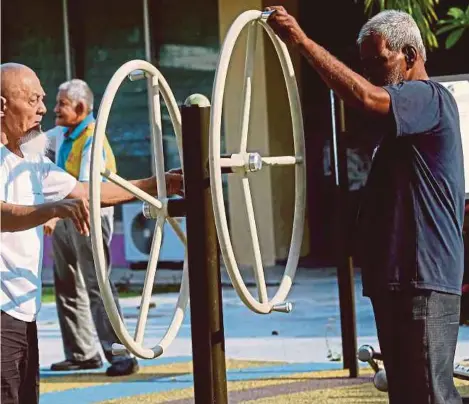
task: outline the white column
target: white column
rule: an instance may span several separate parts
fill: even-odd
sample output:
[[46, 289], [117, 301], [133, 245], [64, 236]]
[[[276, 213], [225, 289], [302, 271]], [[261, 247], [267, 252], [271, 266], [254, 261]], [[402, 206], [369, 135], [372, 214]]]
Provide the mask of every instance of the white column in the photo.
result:
[[[226, 142], [226, 153], [239, 152], [242, 102], [240, 95], [243, 85], [247, 30], [239, 37], [239, 44], [233, 53], [230, 65], [225, 92], [224, 115], [224, 130]], [[251, 117], [249, 126], [248, 151], [256, 151], [266, 156], [270, 155], [266, 81], [266, 62], [264, 56], [264, 36], [259, 31], [255, 60], [255, 67], [252, 90]], [[270, 170], [264, 170], [251, 176], [250, 179], [259, 238], [264, 267], [274, 265], [276, 260], [275, 247], [272, 184]], [[240, 266], [253, 266], [253, 254], [249, 237], [246, 210], [240, 179], [233, 176], [228, 176], [228, 191], [230, 227], [230, 231], [237, 260]], [[262, 0], [219, 0], [219, 20], [220, 42], [222, 42], [229, 27], [236, 17], [244, 11], [252, 9], [263, 10]]]

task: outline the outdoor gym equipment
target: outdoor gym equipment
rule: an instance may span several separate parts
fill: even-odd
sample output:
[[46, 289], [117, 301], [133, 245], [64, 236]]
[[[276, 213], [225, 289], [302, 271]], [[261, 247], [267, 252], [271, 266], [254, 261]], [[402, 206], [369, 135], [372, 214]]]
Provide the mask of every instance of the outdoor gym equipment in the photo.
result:
[[[223, 43], [216, 71], [212, 96], [213, 104], [210, 120], [209, 163], [214, 216], [221, 250], [227, 270], [237, 292], [244, 303], [253, 311], [264, 314], [274, 311], [291, 312], [292, 304], [285, 301], [292, 285], [299, 258], [303, 234], [305, 210], [305, 157], [304, 134], [300, 100], [292, 62], [285, 45], [265, 22], [271, 13], [252, 10], [243, 13], [236, 19], [229, 30]], [[173, 321], [167, 334], [159, 344], [151, 349], [143, 347], [142, 343], [161, 242], [164, 222], [168, 220], [184, 244], [185, 236], [176, 221], [168, 215], [168, 202], [166, 198], [160, 105], [160, 91], [169, 110], [182, 160], [181, 118], [178, 107], [170, 89], [163, 76], [153, 65], [144, 61], [135, 60], [124, 64], [116, 71], [106, 89], [99, 109], [94, 139], [91, 169], [91, 215], [93, 247], [99, 282], [106, 308], [119, 338], [132, 353], [143, 358], [152, 358], [160, 355], [175, 336], [181, 324], [184, 310], [188, 301], [187, 268], [185, 263], [180, 297]], [[104, 252], [102, 245], [100, 206], [101, 199], [100, 188], [101, 175], [132, 193], [144, 202], [143, 211], [146, 218], [153, 218], [157, 221], [149, 259], [137, 329], [134, 338], [130, 336], [114, 303], [105, 268]], [[152, 123], [152, 141], [158, 185], [158, 199], [139, 190], [127, 181], [108, 170], [102, 170], [102, 150], [108, 117], [116, 93], [123, 80], [128, 77], [132, 80], [148, 77], [151, 81]], [[295, 155], [268, 157], [246, 151], [247, 147], [254, 62], [258, 24], [265, 30], [273, 43], [280, 61], [285, 80], [290, 105]], [[291, 245], [284, 275], [276, 295], [269, 301], [267, 292], [248, 175], [269, 166], [278, 166], [295, 165], [295, 205]], [[221, 173], [231, 172], [241, 177], [249, 222], [249, 231], [254, 253], [254, 271], [257, 282], [259, 301], [252, 296], [245, 285], [236, 262], [230, 237], [224, 204]], [[223, 98], [227, 73], [233, 49], [242, 29], [248, 25], [247, 51], [245, 65], [240, 151], [228, 157], [221, 157], [220, 146]]]
[[[277, 36], [266, 22], [271, 13], [251, 10], [243, 13], [234, 21], [227, 33], [222, 46], [216, 71], [212, 95], [212, 107], [210, 123], [210, 145], [209, 154], [210, 180], [215, 220], [220, 247], [226, 268], [235, 289], [246, 306], [255, 312], [265, 314], [275, 311], [290, 312], [292, 308], [291, 303], [285, 301], [292, 285], [298, 263], [303, 235], [305, 208], [306, 182], [305, 177], [305, 156], [304, 133], [300, 99], [292, 62], [286, 46]], [[253, 72], [257, 33], [259, 25], [266, 31], [274, 46], [280, 61], [286, 85], [291, 114], [295, 155], [270, 157], [247, 151]], [[269, 301], [266, 285], [249, 181], [249, 175], [269, 166], [284, 166], [295, 165], [295, 204], [293, 226], [290, 249], [284, 275], [275, 296]], [[232, 246], [225, 209], [222, 184], [222, 172], [230, 172], [240, 176], [249, 224], [249, 232], [254, 254], [254, 273], [257, 285], [258, 300], [254, 298], [247, 288], [240, 273]], [[226, 79], [233, 50], [241, 32], [247, 25], [248, 29], [242, 101], [241, 138], [238, 152], [222, 158], [220, 149], [222, 113]]]
[[[373, 379], [374, 386], [379, 390], [383, 392], [388, 392], [388, 387], [385, 369], [384, 368], [380, 368], [376, 361], [383, 361], [382, 353], [375, 351], [373, 347], [369, 345], [364, 345], [359, 348], [357, 355], [358, 359], [362, 362], [368, 363], [375, 372]], [[469, 367], [465, 366], [461, 364], [457, 364], [454, 366], [453, 375], [455, 377], [464, 380], [469, 380]], [[463, 397], [463, 403], [469, 403], [469, 397]]]
[[[187, 260], [184, 261], [182, 282], [174, 316], [166, 333], [162, 339], [156, 346], [149, 348], [143, 346], [143, 340], [161, 245], [164, 225], [167, 219], [183, 244], [186, 245], [186, 236], [176, 220], [168, 215], [168, 203], [166, 188], [160, 104], [160, 92], [166, 103], [175, 132], [180, 155], [182, 162], [181, 129], [181, 115], [173, 94], [161, 73], [150, 63], [140, 60], [134, 60], [124, 64], [115, 72], [106, 89], [98, 112], [92, 148], [90, 191], [91, 229], [92, 245], [97, 277], [105, 308], [114, 329], [119, 339], [125, 346], [116, 346], [112, 348], [116, 351], [127, 349], [140, 358], [150, 359], [160, 356], [175, 337], [181, 325], [189, 297], [188, 284], [188, 269]], [[133, 194], [143, 202], [143, 213], [145, 217], [157, 219], [151, 246], [136, 329], [134, 337], [130, 335], [115, 304], [106, 269], [101, 223], [101, 175]], [[113, 101], [120, 85], [128, 77], [132, 80], [146, 78], [150, 81], [151, 117], [151, 130], [153, 153], [157, 182], [158, 199], [142, 191], [121, 177], [103, 167], [103, 146], [108, 118]]]
[[375, 373], [373, 379], [374, 386], [380, 391], [387, 392], [388, 388], [387, 383], [386, 374], [384, 369], [379, 367], [378, 363], [375, 361], [382, 361], [382, 355], [374, 350], [372, 346], [368, 345], [364, 345], [359, 348], [357, 356], [360, 361], [368, 363]]
[[[275, 311], [290, 313], [292, 305], [285, 300], [291, 288], [299, 258], [303, 233], [305, 209], [305, 156], [304, 135], [300, 100], [292, 63], [287, 49], [266, 23], [271, 12], [247, 11], [239, 16], [232, 25], [223, 43], [215, 76], [212, 97], [213, 107], [205, 97], [198, 95], [189, 96], [180, 112], [170, 89], [160, 72], [148, 62], [137, 60], [126, 63], [117, 70], [107, 87], [98, 113], [92, 152], [91, 175], [91, 225], [93, 252], [99, 284], [106, 310], [117, 335], [124, 345], [115, 350], [127, 349], [138, 357], [149, 359], [161, 355], [175, 336], [182, 322], [185, 308], [190, 294], [191, 302], [191, 325], [195, 398], [197, 403], [227, 403], [224, 336], [221, 297], [221, 283], [217, 239], [231, 280], [242, 301], [254, 312], [265, 314]], [[101, 175], [125, 189], [144, 202], [143, 211], [145, 217], [156, 219], [156, 223], [135, 337], [130, 335], [115, 305], [106, 271], [101, 229], [100, 207], [101, 197], [100, 191]], [[103, 168], [102, 155], [105, 130], [112, 102], [121, 83], [128, 76], [131, 80], [147, 78], [150, 87], [151, 131], [155, 171], [158, 183], [158, 198], [146, 194], [121, 177]], [[258, 25], [262, 26], [272, 41], [279, 57], [285, 80], [291, 112], [295, 156], [264, 156], [247, 151], [247, 145], [254, 57]], [[295, 206], [291, 244], [285, 272], [277, 292], [272, 299], [268, 299], [248, 176], [268, 166], [295, 165]], [[144, 332], [162, 237], [163, 225], [167, 219], [187, 249], [187, 260], [184, 264], [183, 279], [174, 317], [164, 338], [153, 348], [143, 347]], [[221, 177], [222, 173], [241, 176], [249, 223], [249, 231], [254, 253], [254, 267], [258, 290], [258, 301], [249, 292], [241, 277], [232, 248], [224, 206]], [[220, 144], [223, 97], [227, 72], [233, 47], [245, 25], [249, 25], [244, 84], [240, 151], [227, 157], [221, 155]], [[175, 132], [180, 155], [185, 168], [185, 199], [174, 209], [176, 201], [166, 198], [159, 92], [160, 91], [168, 108]], [[186, 214], [188, 245], [185, 236], [174, 218]]]

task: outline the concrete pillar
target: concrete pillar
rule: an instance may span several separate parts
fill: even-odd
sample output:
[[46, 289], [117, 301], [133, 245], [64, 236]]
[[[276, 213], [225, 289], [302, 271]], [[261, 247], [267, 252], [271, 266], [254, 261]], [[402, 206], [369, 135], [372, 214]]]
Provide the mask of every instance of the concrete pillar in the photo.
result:
[[[264, 49], [264, 59], [269, 67], [265, 73], [267, 87], [267, 103], [269, 136], [269, 147], [271, 155], [293, 155], [293, 142], [290, 111], [284, 78], [279, 61], [274, 48], [267, 40]], [[270, 170], [274, 203], [273, 208], [276, 259], [287, 259], [292, 232], [294, 200], [294, 167], [283, 167]], [[296, 77], [300, 94], [302, 89], [300, 71], [301, 56], [298, 51], [290, 48], [290, 55], [294, 64]], [[298, 18], [299, 0], [284, 0], [280, 3], [292, 15]], [[302, 249], [302, 257], [309, 252], [309, 230], [306, 217]], [[272, 2], [264, 0], [264, 8], [272, 4]]]
[[[256, 151], [266, 156], [291, 154], [293, 148], [293, 139], [291, 133], [291, 121], [285, 87], [278, 59], [267, 35], [262, 34], [258, 36], [256, 52], [248, 147], [248, 151]], [[276, 260], [286, 258], [290, 242], [293, 213], [293, 169], [285, 168], [270, 168], [250, 176], [251, 187], [264, 266], [273, 266]], [[247, 30], [241, 34], [232, 56], [225, 92], [224, 117], [224, 129], [227, 153], [239, 152], [241, 113], [241, 90], [243, 86]], [[233, 245], [238, 262], [241, 267], [252, 266], [253, 258], [249, 237], [246, 211], [240, 179], [234, 176], [228, 176], [228, 206], [230, 229]], [[247, 10], [261, 10], [265, 7], [262, 0], [219, 0], [219, 27], [221, 44], [225, 37], [227, 30], [238, 15]]]

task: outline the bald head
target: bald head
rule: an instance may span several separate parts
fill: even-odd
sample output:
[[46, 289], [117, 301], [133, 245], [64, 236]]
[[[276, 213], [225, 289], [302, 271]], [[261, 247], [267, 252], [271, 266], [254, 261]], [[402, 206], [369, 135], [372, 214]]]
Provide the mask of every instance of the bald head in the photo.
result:
[[20, 91], [29, 86], [35, 81], [40, 82], [33, 70], [26, 66], [21, 64], [13, 63], [6, 63], [1, 65], [0, 66], [1, 88], [2, 96], [6, 98], [14, 96]]
[[13, 63], [0, 64], [1, 90], [1, 96], [5, 98], [4, 113], [2, 120], [2, 130], [6, 135], [9, 145], [13, 145], [20, 144], [21, 140], [33, 130], [40, 130], [40, 124], [43, 116], [46, 112], [46, 108], [43, 101], [45, 94], [38, 77], [33, 70], [24, 65]]

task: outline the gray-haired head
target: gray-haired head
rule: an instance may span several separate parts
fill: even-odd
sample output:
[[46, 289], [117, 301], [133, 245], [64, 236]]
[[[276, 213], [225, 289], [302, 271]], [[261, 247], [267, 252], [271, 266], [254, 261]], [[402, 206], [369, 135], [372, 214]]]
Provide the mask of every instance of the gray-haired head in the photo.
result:
[[375, 34], [380, 35], [387, 43], [388, 48], [392, 51], [400, 51], [406, 46], [413, 46], [420, 55], [423, 61], [426, 62], [426, 50], [421, 35], [420, 31], [414, 19], [406, 12], [395, 10], [387, 10], [379, 13], [366, 22], [360, 31], [357, 42], [360, 45], [366, 37]]
[[93, 93], [90, 88], [86, 82], [80, 79], [73, 79], [63, 83], [59, 87], [59, 92], [63, 92], [66, 94], [67, 98], [75, 104], [79, 102], [83, 102], [88, 109], [87, 113], [93, 111], [93, 106], [94, 98]]

